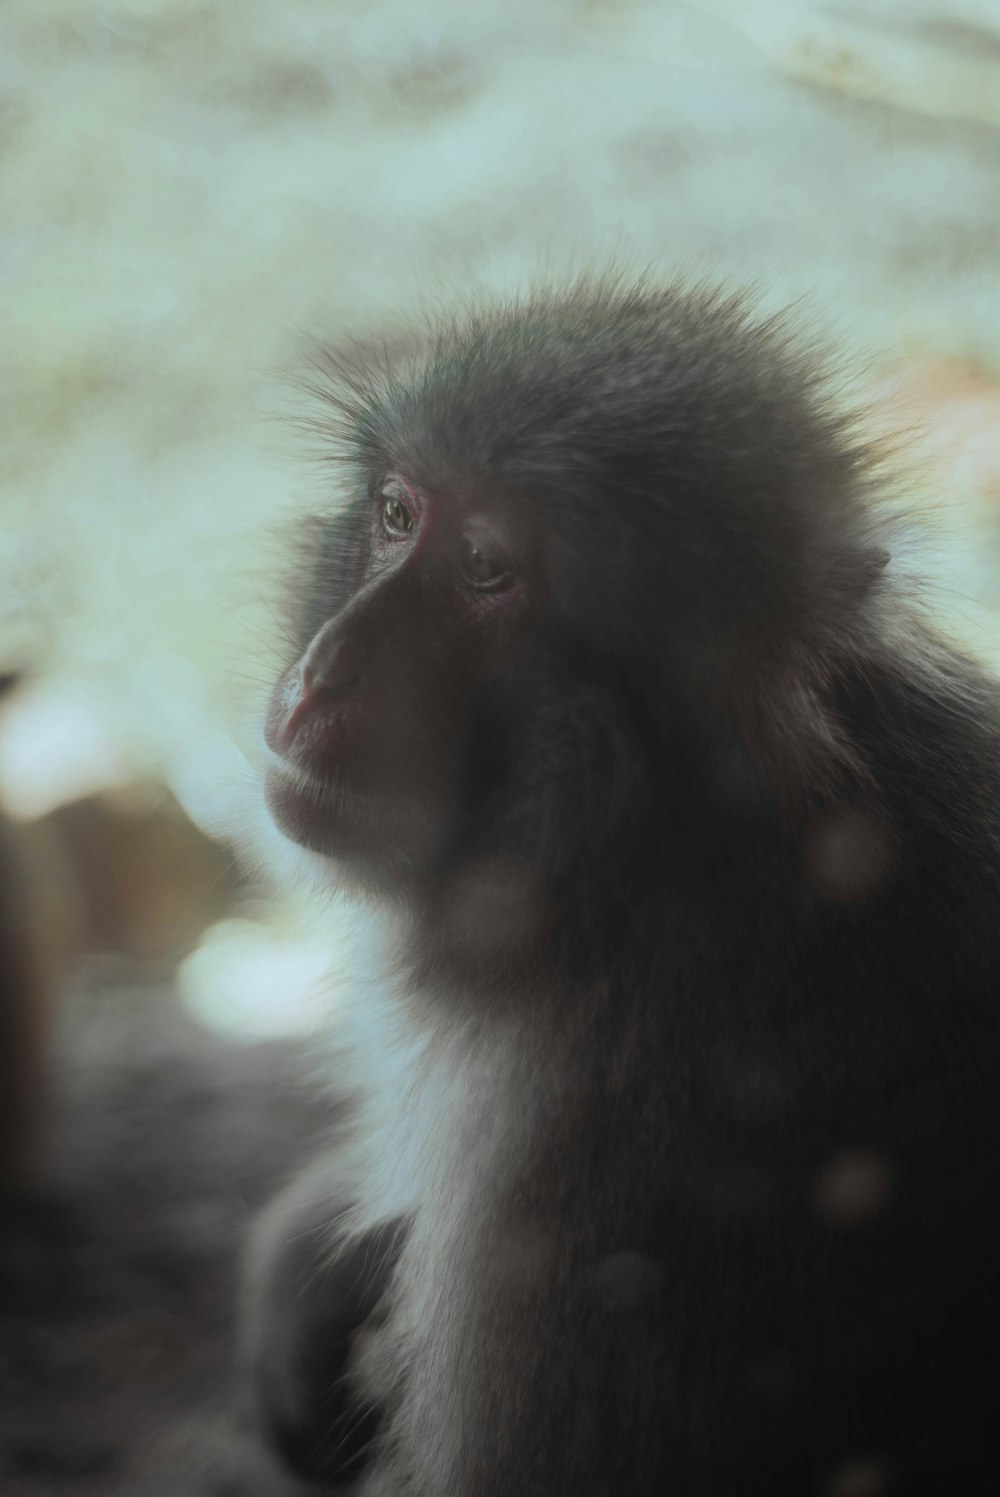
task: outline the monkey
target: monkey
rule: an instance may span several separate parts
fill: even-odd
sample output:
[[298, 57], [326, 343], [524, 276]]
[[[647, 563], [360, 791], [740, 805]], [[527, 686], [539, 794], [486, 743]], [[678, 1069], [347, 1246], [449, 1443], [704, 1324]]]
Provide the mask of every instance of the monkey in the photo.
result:
[[341, 1083], [350, 1113], [336, 1140], [269, 1211], [248, 1254], [243, 1344], [243, 1427], [296, 1489], [387, 1497], [874, 1497], [973, 1491], [993, 1469], [1000, 1259], [991, 1222], [1000, 1150], [1000, 697], [988, 673], [945, 640], [896, 564], [884, 457], [802, 330], [726, 287], [610, 276], [455, 314], [402, 354], [329, 354], [320, 365], [336, 492], [307, 534], [293, 588], [289, 655], [265, 713], [265, 801], [276, 829], [317, 874], [377, 913], [380, 945], [359, 990]]

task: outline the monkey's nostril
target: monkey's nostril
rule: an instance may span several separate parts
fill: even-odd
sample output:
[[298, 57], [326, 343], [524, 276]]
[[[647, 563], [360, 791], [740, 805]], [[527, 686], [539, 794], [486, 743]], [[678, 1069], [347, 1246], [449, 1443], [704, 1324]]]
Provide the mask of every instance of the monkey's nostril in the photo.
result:
[[272, 747], [283, 753], [290, 750], [301, 727], [324, 708], [341, 701], [353, 694], [361, 680], [360, 672], [334, 671], [318, 672], [313, 667], [304, 664], [289, 676], [283, 689], [276, 694], [268, 719], [266, 734]]
[[352, 674], [334, 673], [332, 678], [322, 677], [307, 684], [303, 681], [303, 693], [305, 697], [340, 699], [352, 693], [361, 680], [360, 673], [356, 672]]
[[351, 693], [361, 680], [361, 671], [349, 662], [338, 657], [318, 669], [305, 663], [301, 669], [298, 695], [303, 704], [314, 698], [339, 698]]
[[361, 664], [358, 650], [350, 640], [324, 629], [312, 642], [301, 663], [301, 689], [304, 699], [312, 695], [340, 698], [354, 690], [362, 677]]

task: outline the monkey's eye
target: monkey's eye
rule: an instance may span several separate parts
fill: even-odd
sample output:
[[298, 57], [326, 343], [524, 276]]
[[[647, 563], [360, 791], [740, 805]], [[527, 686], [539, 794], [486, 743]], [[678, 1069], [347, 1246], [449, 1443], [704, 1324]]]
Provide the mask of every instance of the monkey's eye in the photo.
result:
[[383, 496], [382, 525], [385, 532], [390, 538], [401, 539], [413, 533], [415, 523], [413, 516], [399, 495], [395, 490], [388, 490]]
[[491, 553], [484, 543], [470, 536], [463, 537], [460, 566], [463, 577], [470, 585], [479, 590], [497, 590], [506, 585], [512, 578], [503, 558], [499, 554]]

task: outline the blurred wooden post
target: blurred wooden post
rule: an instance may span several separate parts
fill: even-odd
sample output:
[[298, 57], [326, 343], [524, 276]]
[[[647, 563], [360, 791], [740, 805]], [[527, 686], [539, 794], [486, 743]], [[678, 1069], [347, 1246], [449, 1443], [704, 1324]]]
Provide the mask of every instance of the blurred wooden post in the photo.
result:
[[57, 992], [65, 974], [67, 929], [58, 919], [51, 926], [45, 916], [46, 896], [55, 892], [39, 886], [36, 851], [30, 844], [32, 831], [0, 818], [0, 1183], [26, 1180], [39, 1170], [42, 1151], [42, 1125], [50, 1031]]

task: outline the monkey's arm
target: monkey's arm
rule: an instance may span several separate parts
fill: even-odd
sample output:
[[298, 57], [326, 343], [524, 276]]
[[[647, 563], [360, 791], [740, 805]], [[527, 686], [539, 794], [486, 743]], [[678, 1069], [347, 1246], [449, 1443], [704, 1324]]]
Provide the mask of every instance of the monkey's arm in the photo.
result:
[[311, 1481], [349, 1483], [362, 1472], [381, 1417], [381, 1409], [356, 1388], [350, 1372], [358, 1334], [372, 1323], [386, 1292], [403, 1238], [403, 1224], [392, 1221], [360, 1234], [345, 1230], [352, 1203], [336, 1160], [323, 1159], [299, 1176], [270, 1207], [256, 1233], [249, 1257], [245, 1287], [247, 1303], [243, 1360], [245, 1425], [253, 1443], [262, 1440], [276, 1448], [292, 1472]]

